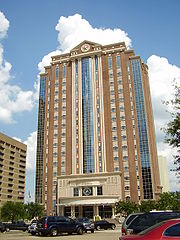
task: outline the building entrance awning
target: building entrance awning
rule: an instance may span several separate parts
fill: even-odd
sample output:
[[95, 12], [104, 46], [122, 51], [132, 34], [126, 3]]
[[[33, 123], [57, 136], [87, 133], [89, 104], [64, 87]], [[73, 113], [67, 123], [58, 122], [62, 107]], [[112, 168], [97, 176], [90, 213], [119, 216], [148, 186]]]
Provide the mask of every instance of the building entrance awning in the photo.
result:
[[60, 199], [60, 203], [56, 205], [59, 206], [70, 206], [75, 205], [73, 206], [86, 205], [113, 205], [120, 200], [116, 199], [118, 198], [114, 199], [89, 199], [75, 200], [71, 199], [70, 201], [66, 200], [62, 200], [62, 202]]

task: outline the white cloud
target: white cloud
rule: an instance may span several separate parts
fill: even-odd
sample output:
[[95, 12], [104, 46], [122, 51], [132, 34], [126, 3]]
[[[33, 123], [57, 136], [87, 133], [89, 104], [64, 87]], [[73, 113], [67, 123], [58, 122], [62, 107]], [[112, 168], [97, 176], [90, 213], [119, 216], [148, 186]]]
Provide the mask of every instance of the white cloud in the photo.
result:
[[24, 141], [24, 144], [28, 145], [27, 146], [27, 153], [26, 166], [27, 170], [35, 170], [36, 163], [35, 159], [36, 161], [36, 153], [37, 137], [37, 132], [35, 131], [36, 132], [32, 132], [28, 137], [26, 141]]
[[[9, 124], [14, 122], [13, 119], [13, 114], [18, 112], [27, 111], [31, 111], [34, 106], [35, 96], [36, 96], [34, 92], [32, 91], [26, 91], [22, 90], [19, 86], [15, 85], [9, 83], [10, 80], [14, 80], [10, 73], [12, 66], [11, 64], [4, 59], [3, 53], [4, 49], [2, 44], [0, 44], [0, 113], [1, 111], [0, 118], [0, 122], [3, 122]], [[2, 12], [0, 12], [0, 40], [2, 40], [7, 34], [7, 33], [9, 26], [9, 22], [6, 18]]]
[[173, 84], [174, 79], [178, 83], [180, 83], [180, 68], [176, 66], [169, 63], [165, 57], [161, 57], [154, 55], [150, 56], [147, 61], [149, 69], [149, 79], [152, 99], [152, 103], [155, 122], [158, 154], [166, 157], [168, 162], [169, 173], [170, 183], [170, 187], [172, 191], [176, 190], [180, 190], [180, 187], [174, 172], [169, 170], [174, 168], [173, 163], [173, 156], [175, 152], [171, 147], [164, 143], [164, 139], [165, 135], [161, 129], [165, 127], [170, 120], [171, 115], [166, 110], [173, 110], [168, 107], [161, 102], [164, 101], [168, 101], [173, 98], [174, 89]]
[[38, 65], [38, 69], [40, 73], [43, 73], [44, 72], [44, 68], [45, 66], [49, 66], [51, 61], [51, 57], [57, 55], [61, 54], [62, 52], [58, 50], [54, 50], [56, 51], [53, 51], [43, 57], [42, 60]]
[[19, 138], [15, 137], [12, 138], [20, 142], [21, 142], [23, 141]]
[[56, 24], [56, 29], [58, 32], [58, 40], [59, 44], [58, 48], [59, 50], [54, 51], [44, 56], [42, 60], [38, 65], [38, 68], [41, 74], [42, 73], [44, 72], [44, 66], [46, 66], [50, 65], [51, 60], [51, 56], [57, 55], [70, 50], [81, 42], [85, 40], [96, 42], [100, 44], [108, 44], [116, 42], [125, 42], [127, 47], [131, 47], [131, 40], [126, 32], [118, 28], [114, 29], [97, 28], [93, 28], [87, 20], [83, 19], [81, 15], [79, 14], [74, 14], [76, 15], [66, 17], [62, 16], [60, 18], [57, 25]]
[[77, 45], [81, 42], [85, 40], [87, 40], [99, 43], [105, 45], [103, 44], [108, 44], [116, 42], [125, 42], [127, 47], [131, 47], [131, 40], [126, 32], [118, 28], [114, 29], [97, 28], [93, 28], [87, 20], [83, 19], [81, 15], [79, 14], [75, 14], [75, 15], [67, 17], [65, 17], [61, 16], [56, 26], [56, 30], [60, 33], [58, 33], [59, 48], [63, 51], [68, 51]]
[[0, 38], [4, 38], [7, 34], [7, 33], [9, 26], [9, 21], [5, 18], [4, 14], [0, 11]]

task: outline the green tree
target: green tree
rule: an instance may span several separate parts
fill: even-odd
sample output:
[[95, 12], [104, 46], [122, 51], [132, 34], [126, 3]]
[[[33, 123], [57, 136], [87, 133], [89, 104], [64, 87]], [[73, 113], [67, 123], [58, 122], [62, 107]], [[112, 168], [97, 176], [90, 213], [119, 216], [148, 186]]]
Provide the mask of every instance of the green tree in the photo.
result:
[[130, 201], [126, 202], [124, 201], [120, 201], [116, 203], [116, 213], [120, 213], [125, 216], [129, 215], [130, 213], [137, 212], [139, 208], [138, 206], [139, 205], [135, 203]]
[[40, 204], [32, 202], [29, 203], [25, 205], [25, 206], [27, 217], [27, 219], [31, 220], [31, 219], [35, 218], [39, 218], [44, 215], [44, 209]]
[[157, 203], [157, 209], [160, 210], [180, 210], [180, 192], [171, 192], [169, 193], [164, 193], [160, 194], [160, 198]]
[[171, 105], [173, 109], [174, 110], [170, 113], [172, 118], [172, 119], [167, 125], [167, 126], [164, 130], [166, 134], [165, 139], [166, 142], [175, 149], [177, 150], [177, 154], [174, 157], [174, 161], [175, 167], [173, 170], [175, 171], [178, 178], [180, 177], [180, 87], [175, 82], [174, 87], [175, 91], [174, 95], [174, 99], [173, 99], [170, 101], [166, 102], [166, 105]]
[[140, 212], [148, 212], [154, 209], [156, 209], [157, 205], [157, 203], [153, 200], [149, 200], [147, 201], [142, 201], [140, 205], [139, 206]]
[[24, 204], [19, 202], [15, 202], [7, 201], [9, 202], [4, 203], [2, 207], [1, 208], [1, 217], [3, 221], [12, 221], [12, 222], [17, 220], [24, 219], [25, 215], [25, 211]]

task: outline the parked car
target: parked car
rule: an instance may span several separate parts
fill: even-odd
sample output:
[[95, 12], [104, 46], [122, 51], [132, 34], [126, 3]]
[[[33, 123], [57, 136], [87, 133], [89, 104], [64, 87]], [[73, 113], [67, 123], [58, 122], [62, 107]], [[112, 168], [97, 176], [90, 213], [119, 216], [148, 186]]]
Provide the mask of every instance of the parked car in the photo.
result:
[[32, 234], [32, 235], [36, 235], [37, 231], [37, 220], [33, 220], [29, 226], [28, 228], [28, 232]]
[[127, 233], [127, 228], [130, 223], [138, 216], [144, 213], [140, 212], [137, 212], [139, 213], [133, 213], [128, 215], [125, 219], [122, 224], [121, 231], [122, 235], [126, 235]]
[[94, 223], [91, 222], [90, 219], [86, 218], [77, 218], [77, 221], [83, 224], [84, 228], [85, 233], [86, 232], [91, 231], [91, 233], [94, 233], [95, 227]]
[[84, 228], [83, 224], [77, 221], [67, 217], [61, 216], [47, 216], [38, 220], [37, 227], [37, 231], [39, 235], [41, 235], [48, 236], [46, 235], [56, 236], [61, 233], [65, 233], [72, 234], [72, 233], [83, 234]]
[[18, 230], [27, 231], [28, 230], [28, 226], [30, 226], [23, 221], [16, 221], [12, 223], [7, 223], [5, 224], [6, 230]]
[[0, 221], [0, 232], [2, 232], [6, 231], [6, 229], [5, 224]]
[[128, 226], [127, 229], [127, 234], [136, 234], [146, 229], [155, 224], [164, 220], [166, 220], [176, 218], [180, 218], [180, 212], [166, 211], [159, 211], [155, 212], [152, 212], [144, 213], [138, 216], [133, 220], [131, 222]]
[[180, 219], [171, 219], [173, 220], [168, 220], [160, 222], [145, 230], [136, 235], [131, 235], [119, 237], [119, 240], [172, 240], [179, 240], [180, 238]]
[[111, 223], [106, 220], [98, 220], [100, 221], [95, 221], [94, 224], [96, 230], [105, 229], [105, 230], [108, 229], [113, 229], [113, 231], [116, 227], [117, 226], [113, 223]]

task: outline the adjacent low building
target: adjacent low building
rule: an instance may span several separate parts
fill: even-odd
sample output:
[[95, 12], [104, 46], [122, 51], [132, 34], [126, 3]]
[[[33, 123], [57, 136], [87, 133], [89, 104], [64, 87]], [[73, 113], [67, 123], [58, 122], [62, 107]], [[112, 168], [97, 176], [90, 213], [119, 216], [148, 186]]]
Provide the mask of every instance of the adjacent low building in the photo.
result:
[[27, 146], [24, 144], [2, 133], [0, 133], [0, 208], [5, 202], [9, 201], [20, 202], [24, 202], [25, 186], [26, 163], [26, 156]]
[[170, 192], [169, 176], [168, 171], [168, 167], [167, 160], [165, 156], [158, 156], [159, 171], [160, 173], [160, 183], [162, 187], [162, 192]]

